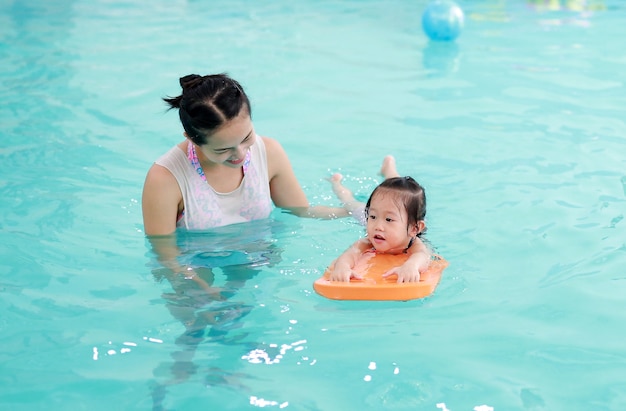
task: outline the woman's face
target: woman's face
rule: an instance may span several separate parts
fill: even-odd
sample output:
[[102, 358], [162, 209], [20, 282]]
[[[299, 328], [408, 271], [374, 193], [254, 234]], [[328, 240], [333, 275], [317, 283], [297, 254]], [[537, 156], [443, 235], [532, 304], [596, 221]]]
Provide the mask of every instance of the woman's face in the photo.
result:
[[242, 167], [247, 152], [252, 144], [254, 144], [256, 136], [251, 119], [246, 111], [243, 109], [239, 115], [225, 124], [207, 138], [207, 143], [199, 147], [206, 160], [213, 163], [225, 165], [229, 167], [236, 168]]
[[408, 215], [402, 204], [395, 200], [392, 193], [381, 193], [375, 194], [371, 201], [366, 225], [367, 237], [370, 242], [377, 251], [394, 254], [403, 252], [409, 244], [411, 238], [417, 235], [417, 227], [408, 228]]

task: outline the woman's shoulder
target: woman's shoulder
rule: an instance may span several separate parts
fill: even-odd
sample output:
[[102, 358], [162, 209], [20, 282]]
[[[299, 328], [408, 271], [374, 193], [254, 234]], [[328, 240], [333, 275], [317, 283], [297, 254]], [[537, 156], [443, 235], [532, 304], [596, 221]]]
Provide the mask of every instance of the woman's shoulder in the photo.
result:
[[187, 160], [187, 142], [182, 142], [178, 144], [173, 146], [159, 157], [156, 159], [155, 164], [168, 168], [172, 168], [173, 165], [186, 162]]
[[184, 141], [173, 146], [153, 163], [148, 172], [148, 177], [159, 182], [165, 183], [168, 182], [175, 181], [172, 171], [172, 166], [174, 163], [182, 161], [183, 157], [186, 161], [186, 155], [185, 150], [188, 142]]
[[150, 183], [158, 186], [166, 184], [177, 184], [174, 176], [172, 172], [165, 166], [156, 162], [148, 169], [146, 180], [146, 184]]
[[264, 136], [258, 136], [261, 143], [265, 146], [266, 150], [274, 150], [278, 147], [279, 148], [281, 147], [280, 143], [275, 139], [270, 137]]
[[265, 151], [267, 160], [270, 179], [276, 175], [282, 173], [285, 169], [289, 167], [289, 159], [281, 144], [276, 140], [270, 137], [260, 136], [259, 139], [265, 147]]
[[259, 136], [259, 140], [261, 140], [263, 145], [265, 146], [265, 150], [267, 154], [268, 160], [273, 161], [278, 161], [286, 159], [287, 155], [280, 142], [273, 138], [265, 136]]

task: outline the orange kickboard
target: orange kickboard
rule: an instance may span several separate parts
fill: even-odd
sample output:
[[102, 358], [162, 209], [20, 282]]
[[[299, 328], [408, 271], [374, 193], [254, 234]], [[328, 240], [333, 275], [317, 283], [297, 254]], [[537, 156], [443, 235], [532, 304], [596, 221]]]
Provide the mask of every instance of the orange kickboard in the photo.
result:
[[438, 284], [444, 269], [448, 266], [448, 262], [440, 256], [435, 255], [427, 271], [421, 274], [419, 282], [409, 283], [398, 283], [395, 275], [385, 278], [381, 276], [394, 267], [401, 266], [408, 257], [404, 254], [399, 255], [377, 254], [366, 260], [357, 270], [364, 273], [362, 280], [352, 279], [348, 282], [329, 281], [331, 267], [327, 269], [323, 276], [315, 281], [313, 285], [314, 290], [320, 295], [330, 299], [341, 300], [394, 300], [403, 301], [423, 298], [432, 294]]

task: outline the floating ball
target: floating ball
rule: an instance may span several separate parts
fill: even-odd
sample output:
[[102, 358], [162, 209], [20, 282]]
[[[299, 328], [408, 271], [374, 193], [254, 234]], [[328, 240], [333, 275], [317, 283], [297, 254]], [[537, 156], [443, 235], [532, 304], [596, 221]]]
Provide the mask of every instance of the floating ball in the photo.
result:
[[434, 0], [426, 8], [422, 16], [422, 26], [425, 33], [431, 40], [438, 41], [452, 41], [458, 37], [464, 25], [464, 15], [462, 10], [457, 4], [452, 1], [446, 0]]

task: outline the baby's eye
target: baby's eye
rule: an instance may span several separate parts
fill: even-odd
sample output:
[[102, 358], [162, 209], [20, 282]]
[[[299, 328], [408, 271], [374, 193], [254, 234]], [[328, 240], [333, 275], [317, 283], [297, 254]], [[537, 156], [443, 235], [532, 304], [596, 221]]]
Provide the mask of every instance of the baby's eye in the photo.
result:
[[370, 215], [369, 214], [368, 219], [373, 220], [377, 219], [376, 218], [374, 215]]
[[386, 218], [387, 223], [388, 222], [392, 222], [394, 220], [390, 218]]

